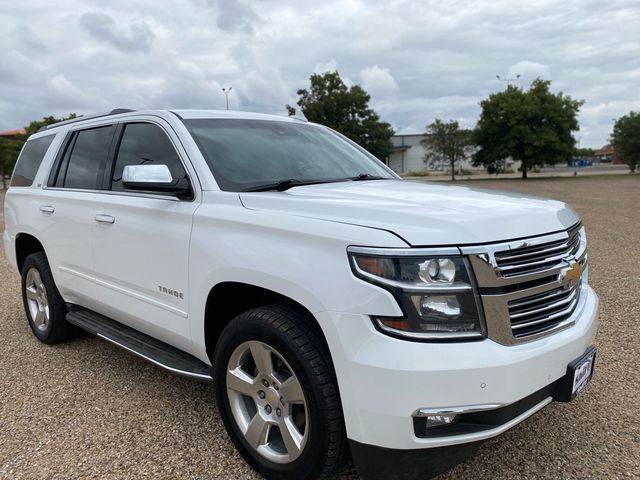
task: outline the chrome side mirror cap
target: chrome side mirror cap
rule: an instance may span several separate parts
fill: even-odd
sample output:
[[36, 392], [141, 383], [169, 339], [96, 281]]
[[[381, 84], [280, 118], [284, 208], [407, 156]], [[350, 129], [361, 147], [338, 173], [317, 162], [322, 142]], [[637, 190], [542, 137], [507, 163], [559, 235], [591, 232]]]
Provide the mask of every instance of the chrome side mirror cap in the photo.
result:
[[173, 179], [170, 171], [166, 164], [143, 164], [141, 165], [128, 165], [124, 167], [122, 177], [122, 182], [125, 189], [148, 192], [153, 192], [166, 195], [173, 195], [185, 200], [192, 199], [194, 195], [188, 176], [185, 175], [184, 178]]
[[123, 185], [128, 186], [127, 184], [151, 184], [155, 185], [160, 184], [171, 184], [173, 180], [171, 173], [167, 165], [161, 164], [143, 164], [141, 165], [126, 165], [123, 170], [122, 179]]

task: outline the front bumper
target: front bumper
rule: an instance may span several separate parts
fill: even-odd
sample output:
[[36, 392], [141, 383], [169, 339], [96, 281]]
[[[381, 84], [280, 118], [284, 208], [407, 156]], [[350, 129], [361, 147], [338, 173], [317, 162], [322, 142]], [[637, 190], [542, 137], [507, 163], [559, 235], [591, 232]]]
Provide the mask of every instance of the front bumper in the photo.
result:
[[573, 314], [575, 324], [570, 328], [531, 342], [506, 346], [487, 339], [475, 342], [455, 343], [419, 343], [391, 338], [377, 331], [368, 316], [328, 312], [316, 313], [329, 344], [339, 385], [348, 438], [357, 444], [396, 450], [412, 450], [443, 447], [477, 442], [498, 435], [531, 415], [545, 405], [534, 406], [506, 423], [480, 432], [425, 438], [418, 437], [415, 432], [413, 414], [421, 408], [440, 409], [473, 405], [512, 405], [552, 384], [565, 375], [569, 363], [583, 354], [594, 341], [597, 327], [598, 297], [589, 286], [583, 286], [579, 303]]

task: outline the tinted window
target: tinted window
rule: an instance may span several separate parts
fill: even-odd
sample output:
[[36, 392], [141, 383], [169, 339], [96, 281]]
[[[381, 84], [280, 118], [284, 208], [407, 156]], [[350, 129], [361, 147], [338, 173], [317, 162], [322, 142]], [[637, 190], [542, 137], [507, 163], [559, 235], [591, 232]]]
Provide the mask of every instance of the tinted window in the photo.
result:
[[186, 172], [170, 140], [161, 128], [155, 125], [146, 123], [132, 123], [125, 126], [119, 148], [113, 173], [111, 186], [112, 190], [124, 190], [125, 188], [122, 184], [122, 173], [125, 165], [154, 164], [162, 164], [167, 165], [174, 179], [184, 178]]
[[307, 181], [342, 181], [364, 174], [386, 178], [395, 178], [379, 161], [365, 151], [326, 128], [297, 122], [283, 122], [256, 120], [221, 119], [192, 119], [183, 121], [194, 138], [222, 190], [239, 191], [288, 179]]
[[19, 156], [11, 181], [11, 186], [31, 186], [42, 161], [55, 135], [50, 135], [27, 141]]
[[96, 189], [102, 164], [106, 160], [112, 138], [113, 131], [111, 126], [79, 131], [78, 133], [66, 166], [66, 174], [62, 185], [66, 188], [89, 189]]

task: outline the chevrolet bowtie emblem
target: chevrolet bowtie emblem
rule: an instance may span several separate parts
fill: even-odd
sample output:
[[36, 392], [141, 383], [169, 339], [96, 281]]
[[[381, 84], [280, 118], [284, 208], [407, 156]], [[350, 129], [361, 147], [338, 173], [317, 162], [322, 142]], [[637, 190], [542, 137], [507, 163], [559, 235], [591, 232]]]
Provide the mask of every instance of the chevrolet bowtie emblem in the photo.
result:
[[583, 270], [582, 265], [574, 261], [573, 261], [568, 268], [563, 269], [560, 273], [559, 278], [561, 282], [565, 280], [570, 283], [574, 283], [580, 280]]

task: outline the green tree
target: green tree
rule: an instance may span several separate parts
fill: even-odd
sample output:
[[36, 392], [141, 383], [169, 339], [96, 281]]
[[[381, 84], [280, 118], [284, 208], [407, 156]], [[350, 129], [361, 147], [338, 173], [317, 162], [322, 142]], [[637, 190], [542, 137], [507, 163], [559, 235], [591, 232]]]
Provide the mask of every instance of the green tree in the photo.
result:
[[631, 111], [630, 113], [616, 120], [611, 138], [616, 154], [623, 162], [627, 164], [631, 172], [634, 173], [640, 161], [640, 112]]
[[[361, 87], [357, 85], [348, 88], [339, 76], [338, 71], [310, 75], [310, 89], [299, 89], [297, 93], [299, 97], [297, 104], [310, 121], [322, 124], [336, 130], [357, 143], [379, 158], [384, 159], [390, 155], [392, 148], [391, 137], [394, 133], [389, 123], [381, 121], [379, 116], [369, 107], [370, 95]], [[286, 105], [287, 110], [291, 115], [294, 111], [294, 107]]]
[[594, 149], [590, 148], [575, 148], [574, 155], [578, 157], [593, 157], [595, 153]]
[[16, 161], [24, 143], [29, 136], [35, 133], [42, 127], [70, 119], [77, 118], [76, 113], [70, 113], [67, 117], [57, 118], [53, 116], [44, 117], [40, 120], [31, 121], [25, 128], [27, 134], [21, 135], [16, 135], [11, 138], [0, 138], [0, 178], [2, 182], [2, 186], [6, 189], [6, 181], [5, 176], [10, 175], [14, 168]]
[[550, 82], [537, 78], [527, 91], [510, 84], [506, 90], [492, 95], [480, 103], [482, 109], [479, 121], [474, 132], [474, 140], [478, 147], [474, 160], [474, 164], [495, 168], [505, 159], [510, 157], [521, 162], [522, 178], [527, 178], [527, 171], [536, 166], [569, 161], [574, 153], [575, 143], [572, 132], [579, 130], [577, 115], [584, 102], [572, 98], [562, 93], [553, 94], [550, 90]]
[[43, 117], [42, 120], [37, 120], [31, 121], [29, 125], [25, 127], [28, 136], [35, 133], [44, 126], [46, 126], [66, 120], [77, 118], [77, 114], [71, 112], [67, 117], [58, 118], [51, 116]]
[[6, 138], [0, 138], [0, 176], [3, 189], [6, 189], [6, 177], [12, 173], [17, 158], [25, 140], [21, 138], [16, 138], [12, 139]]
[[456, 163], [467, 158], [469, 156], [472, 143], [472, 130], [462, 129], [457, 121], [451, 120], [446, 123], [436, 118], [431, 124], [427, 125], [425, 138], [420, 143], [426, 149], [425, 161], [433, 159], [439, 160], [443, 159], [449, 162], [451, 170], [451, 179], [455, 181], [455, 171]]

